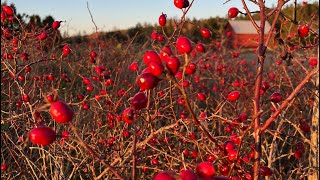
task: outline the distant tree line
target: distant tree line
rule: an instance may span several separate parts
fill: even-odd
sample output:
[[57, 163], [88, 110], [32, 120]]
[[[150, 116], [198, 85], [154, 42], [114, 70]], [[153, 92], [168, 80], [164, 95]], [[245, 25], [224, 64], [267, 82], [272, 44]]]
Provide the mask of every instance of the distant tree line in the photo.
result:
[[[41, 17], [39, 15], [35, 14], [30, 15], [25, 13], [18, 13], [14, 3], [11, 3], [9, 6], [14, 10], [14, 14], [17, 18], [18, 19], [14, 18], [12, 22], [10, 22], [6, 19], [3, 23], [4, 23], [4, 27], [12, 28], [14, 30], [21, 27], [20, 24], [21, 23], [26, 31], [35, 31], [40, 28], [40, 29], [44, 28], [45, 29], [49, 29], [55, 20], [51, 15], [49, 15], [45, 16], [42, 20]], [[7, 1], [5, 1], [1, 3], [1, 7], [5, 5], [8, 5]], [[57, 35], [61, 37], [60, 31], [59, 30]]]
[[[210, 43], [211, 40], [217, 41], [221, 39], [223, 35], [225, 26], [229, 19], [216, 16], [218, 17], [212, 17], [205, 19], [195, 19], [195, 18], [186, 20], [190, 23], [186, 24], [182, 30], [183, 34], [191, 39], [192, 41], [197, 42], [201, 40], [204, 43]], [[161, 25], [155, 24], [150, 24], [146, 23], [144, 24], [138, 23], [135, 27], [129, 28], [126, 30], [117, 30], [108, 32], [100, 33], [99, 38], [106, 39], [112, 38], [119, 41], [127, 41], [135, 36], [135, 42], [140, 43], [144, 43], [150, 38], [152, 31], [157, 31], [158, 33], [162, 33]], [[319, 3], [317, 2], [307, 4], [305, 5], [301, 4], [297, 4], [296, 6], [292, 3], [286, 6], [282, 10], [282, 15], [280, 19], [283, 21], [277, 21], [276, 28], [279, 29], [282, 22], [286, 20], [290, 26], [290, 20], [294, 21], [293, 28], [296, 28], [300, 23], [305, 22], [309, 22], [313, 16], [312, 12], [319, 11]], [[167, 35], [171, 35], [175, 28], [174, 21], [178, 22], [178, 19], [168, 19], [164, 31]], [[210, 29], [212, 32], [212, 38], [208, 40], [209, 39], [202, 39], [200, 34], [199, 27], [204, 27]], [[79, 42], [88, 41], [87, 36], [76, 36], [70, 39], [74, 40], [72, 41]], [[286, 35], [292, 32], [292, 25], [291, 28], [282, 28], [281, 34]], [[248, 16], [240, 15], [235, 20], [249, 20]], [[259, 13], [254, 13], [253, 16], [254, 20], [259, 20]], [[271, 24], [274, 17], [272, 16], [267, 20]], [[317, 15], [313, 21], [318, 21], [318, 17]], [[313, 27], [314, 29], [318, 29], [320, 27]]]
[[[201, 41], [204, 43], [210, 43], [211, 40], [217, 41], [221, 39], [223, 34], [225, 26], [229, 19], [218, 17], [212, 17], [205, 19], [187, 19], [187, 23], [182, 30], [183, 34], [195, 42]], [[98, 35], [100, 40], [114, 39], [119, 42], [127, 41], [135, 37], [135, 43], [144, 43], [150, 38], [152, 32], [155, 31], [162, 33], [161, 27], [157, 24], [137, 23], [135, 27], [129, 28], [125, 30], [117, 30], [106, 32], [99, 32]], [[301, 22], [309, 22], [313, 16], [312, 12], [319, 11], [319, 2], [315, 2], [307, 5], [298, 4], [296, 6], [292, 3], [282, 9], [282, 20], [287, 19], [288, 22], [294, 23], [294, 26], [298, 26]], [[10, 5], [14, 10], [16, 16], [22, 24], [24, 24], [27, 29], [31, 29], [36, 27], [41, 28], [50, 28], [55, 19], [50, 15], [49, 15], [42, 19], [37, 14], [31, 15], [17, 13], [15, 5], [12, 3]], [[70, 43], [76, 43], [87, 42], [91, 40], [93, 35], [83, 35], [79, 34], [71, 37], [65, 37], [65, 40]], [[175, 22], [179, 22], [179, 19], [167, 19], [167, 23], [163, 31], [169, 36], [172, 34], [175, 28]], [[212, 32], [212, 39], [202, 39], [199, 30], [202, 27], [209, 28]], [[17, 27], [19, 22], [15, 19], [12, 23], [7, 23], [8, 26]], [[293, 29], [283, 28], [281, 33], [286, 34], [291, 33]], [[248, 20], [248, 16], [240, 15], [235, 20]], [[253, 18], [258, 21], [259, 18], [259, 13], [254, 13]], [[277, 30], [281, 26], [281, 22], [279, 20], [276, 26]], [[0, 6], [7, 5], [7, 1], [3, 1]], [[271, 23], [274, 17], [270, 17], [268, 21]], [[318, 15], [313, 21], [318, 21]], [[313, 28], [317, 29], [320, 27], [315, 27]], [[289, 22], [287, 18], [290, 18]], [[60, 31], [59, 36], [61, 37]]]

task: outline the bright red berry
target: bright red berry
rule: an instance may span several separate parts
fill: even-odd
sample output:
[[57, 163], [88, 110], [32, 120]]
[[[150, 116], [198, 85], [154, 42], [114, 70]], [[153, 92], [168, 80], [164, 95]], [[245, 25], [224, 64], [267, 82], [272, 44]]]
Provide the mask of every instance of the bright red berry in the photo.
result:
[[66, 123], [72, 120], [74, 115], [74, 111], [64, 102], [60, 100], [54, 101], [51, 105], [49, 112], [52, 118], [59, 123]]
[[155, 76], [159, 76], [163, 73], [164, 69], [163, 65], [161, 64], [163, 63], [158, 63], [154, 61], [151, 61], [148, 65], [149, 69], [150, 67], [151, 73]]
[[318, 64], [318, 60], [313, 58], [314, 59], [310, 59], [309, 63], [310, 67], [314, 67]]
[[159, 162], [156, 158], [152, 158], [154, 159], [151, 159], [151, 163], [154, 165], [158, 165], [159, 163]]
[[161, 60], [157, 52], [153, 50], [150, 50], [148, 51], [144, 54], [143, 59], [144, 63], [147, 65], [152, 61], [154, 61], [160, 64], [161, 62]]
[[230, 137], [230, 140], [234, 142], [236, 144], [240, 144], [241, 140], [238, 135], [234, 134], [233, 133]]
[[148, 99], [146, 95], [144, 94], [146, 93], [140, 92], [139, 92], [135, 94], [131, 100], [131, 105], [134, 109], [139, 110], [143, 109], [143, 108], [147, 107]]
[[52, 24], [52, 28], [54, 29], [58, 29], [60, 26], [60, 22], [58, 21], [54, 21]]
[[230, 18], [234, 18], [238, 15], [239, 11], [236, 7], [233, 7], [229, 9], [228, 12], [228, 17]]
[[303, 24], [301, 25], [300, 25], [298, 29], [298, 33], [300, 37], [304, 37], [307, 36], [307, 35], [309, 31], [309, 26], [307, 24]]
[[162, 34], [158, 34], [157, 39], [157, 41], [162, 42], [164, 40], [164, 36]]
[[215, 174], [215, 170], [213, 164], [209, 162], [202, 162], [198, 164], [196, 168], [196, 174], [197, 172], [198, 176], [203, 177], [210, 177], [214, 175]]
[[229, 140], [225, 142], [224, 145], [224, 149], [228, 152], [229, 152], [235, 148], [235, 143], [232, 141]]
[[198, 93], [198, 98], [200, 101], [204, 101], [206, 98], [206, 97], [205, 93]]
[[188, 74], [194, 74], [197, 68], [197, 65], [194, 63], [189, 63], [187, 67], [186, 68], [185, 73]]
[[4, 21], [6, 17], [5, 13], [3, 12], [1, 12], [1, 21]]
[[156, 40], [158, 35], [159, 34], [155, 31], [153, 31], [151, 35], [151, 38], [154, 40]]
[[39, 145], [45, 146], [50, 144], [54, 142], [56, 138], [56, 134], [54, 130], [48, 127], [43, 126], [32, 129], [29, 133], [29, 138], [32, 143]]
[[178, 8], [180, 9], [185, 8], [189, 6], [189, 1], [187, 0], [174, 0], [174, 5]]
[[180, 67], [180, 62], [179, 58], [175, 57], [169, 57], [164, 61], [166, 62], [166, 66], [169, 71], [172, 75], [175, 75], [178, 71]]
[[98, 55], [97, 54], [94, 50], [92, 53], [91, 51], [90, 57], [94, 58]]
[[39, 41], [43, 40], [47, 38], [47, 33], [45, 32], [43, 32], [37, 37]]
[[91, 85], [87, 85], [86, 88], [87, 91], [93, 91], [94, 87]]
[[269, 86], [268, 82], [264, 81], [262, 81], [261, 88], [264, 92], [265, 91], [270, 88], [269, 87]]
[[30, 100], [30, 98], [28, 94], [24, 94], [22, 98], [24, 102], [29, 102]]
[[269, 78], [274, 79], [275, 79], [275, 74], [274, 73], [270, 73], [268, 74]]
[[170, 47], [168, 46], [164, 46], [160, 52], [160, 56], [161, 60], [165, 61], [166, 59], [172, 55], [172, 51]]
[[195, 151], [191, 151], [190, 154], [192, 157], [197, 158], [198, 157], [198, 153]]
[[198, 43], [195, 48], [197, 48], [195, 49], [199, 52], [205, 53], [206, 51], [206, 49], [202, 43]]
[[1, 165], [1, 170], [5, 171], [6, 169], [7, 171], [8, 165], [5, 163]]
[[70, 51], [69, 45], [65, 45], [63, 48], [63, 55], [65, 56], [69, 55], [71, 50]]
[[280, 103], [278, 102], [282, 101], [282, 97], [281, 93], [277, 92], [276, 92], [272, 94], [270, 98], [271, 101], [275, 103]]
[[230, 166], [226, 163], [224, 164], [223, 164], [219, 167], [219, 171], [221, 175], [228, 176], [230, 170]]
[[175, 173], [172, 171], [163, 171], [158, 173], [154, 176], [153, 180], [176, 180]]
[[157, 85], [159, 81], [159, 79], [157, 77], [150, 73], [144, 73], [142, 74], [138, 77], [136, 81], [138, 85], [139, 86], [141, 91], [152, 89], [157, 86]]
[[166, 22], [166, 14], [161, 14], [159, 17], [158, 21], [160, 25], [161, 26], [165, 26]]
[[295, 150], [294, 155], [296, 159], [300, 159], [302, 156], [303, 155], [301, 151], [296, 151]]
[[91, 82], [89, 78], [84, 77], [82, 80], [84, 83], [85, 84], [89, 85], [90, 83], [91, 85]]
[[127, 108], [123, 111], [122, 116], [122, 120], [127, 123], [130, 124], [133, 122], [134, 118], [135, 110], [132, 108]]
[[143, 69], [141, 73], [141, 74], [150, 73], [151, 75], [151, 70], [148, 66], [147, 68]]
[[26, 74], [27, 73], [31, 71], [31, 66], [27, 65], [25, 69]]
[[137, 62], [133, 62], [129, 65], [128, 69], [132, 71], [137, 71], [139, 68]]
[[67, 131], [63, 131], [61, 135], [63, 136], [61, 137], [65, 140], [68, 140], [70, 133]]
[[187, 37], [181, 36], [179, 37], [178, 38], [176, 42], [176, 47], [178, 51], [182, 54], [187, 53], [187, 54], [191, 52], [192, 51], [192, 47], [191, 42]]
[[228, 157], [230, 161], [235, 161], [235, 160], [237, 156], [238, 151], [234, 149], [230, 150], [228, 153]]
[[4, 12], [5, 12], [6, 15], [13, 16], [14, 12], [12, 8], [9, 6], [6, 5], [2, 7]]
[[211, 31], [209, 29], [205, 28], [202, 28], [201, 27], [200, 32], [202, 36], [202, 37], [206, 38], [206, 39], [211, 37], [212, 35]]
[[186, 169], [187, 170], [182, 170], [179, 175], [181, 179], [182, 180], [197, 180], [197, 176], [192, 170]]
[[240, 96], [240, 92], [238, 91], [233, 91], [230, 93], [229, 94], [227, 98], [229, 101], [234, 101], [238, 100], [238, 99]]

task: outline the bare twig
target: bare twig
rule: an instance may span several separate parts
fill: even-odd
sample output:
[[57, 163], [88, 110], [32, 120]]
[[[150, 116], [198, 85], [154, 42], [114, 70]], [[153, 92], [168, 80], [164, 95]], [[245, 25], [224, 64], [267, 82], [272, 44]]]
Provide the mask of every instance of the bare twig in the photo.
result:
[[106, 169], [111, 171], [115, 176], [122, 180], [124, 180], [124, 178], [113, 168], [102, 159], [87, 145], [82, 139], [79, 135], [77, 131], [77, 128], [72, 124], [74, 123], [70, 122], [69, 125], [71, 128], [80, 145], [93, 155], [93, 156], [105, 166], [106, 166]]
[[132, 180], [136, 180], [137, 179], [136, 174], [136, 149], [137, 135], [136, 128], [134, 125], [134, 134], [133, 138], [132, 153]]
[[255, 21], [250, 13], [250, 12], [246, 4], [245, 0], [242, 0], [242, 2], [244, 6], [244, 8], [249, 18], [257, 31], [259, 33], [260, 30], [259, 27]]
[[97, 33], [98, 32], [98, 28], [94, 20], [93, 21], [93, 16], [89, 8], [89, 4], [87, 0], [87, 8], [91, 18], [91, 20], [95, 27], [95, 32]]
[[319, 70], [320, 69], [316, 68], [312, 70], [300, 83], [288, 97], [281, 105], [277, 110], [277, 111], [273, 113], [270, 117], [265, 123], [262, 127], [260, 133], [268, 128], [271, 124], [282, 111], [289, 103], [297, 94], [303, 87], [311, 78], [312, 76], [316, 74]]

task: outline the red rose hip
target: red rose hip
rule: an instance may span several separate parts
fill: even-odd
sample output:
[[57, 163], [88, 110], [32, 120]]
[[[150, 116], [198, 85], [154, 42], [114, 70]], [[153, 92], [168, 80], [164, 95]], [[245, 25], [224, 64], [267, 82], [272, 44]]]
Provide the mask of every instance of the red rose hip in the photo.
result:
[[142, 74], [138, 77], [136, 81], [138, 85], [142, 91], [145, 90], [154, 89], [152, 88], [156, 87], [159, 81], [159, 79], [157, 77], [150, 73], [144, 73]]
[[52, 118], [59, 123], [65, 123], [69, 122], [73, 119], [74, 113], [74, 112], [65, 102], [58, 100], [54, 102], [51, 105], [49, 112]]
[[39, 145], [45, 146], [50, 144], [54, 142], [56, 138], [56, 134], [54, 130], [48, 127], [43, 126], [32, 129], [29, 133], [29, 138], [32, 143]]
[[187, 170], [183, 170], [181, 171], [179, 177], [180, 175], [181, 180], [197, 180], [197, 176], [192, 170], [186, 169]]
[[148, 99], [145, 94], [146, 93], [140, 92], [138, 92], [138, 94], [137, 92], [131, 100], [131, 105], [134, 109], [139, 110], [143, 109], [143, 108], [147, 107]]
[[127, 108], [123, 111], [122, 116], [122, 120], [127, 123], [130, 124], [133, 122], [134, 118], [135, 110], [132, 108]]
[[148, 65], [149, 69], [150, 67], [151, 73], [152, 74], [155, 76], [159, 76], [163, 73], [164, 69], [163, 65], [161, 64], [163, 63], [158, 63], [154, 61], [151, 61]]
[[69, 45], [65, 45], [63, 48], [63, 55], [65, 56], [69, 55], [71, 50], [70, 51]]
[[189, 6], [189, 1], [187, 0], [174, 0], [174, 5], [178, 8], [180, 9], [185, 8]]
[[176, 47], [178, 51], [182, 54], [189, 53], [192, 51], [192, 47], [191, 42], [187, 37], [181, 36], [177, 39], [176, 43]]
[[14, 12], [13, 9], [9, 6], [4, 6], [2, 7], [5, 14], [11, 16], [15, 13]]
[[153, 180], [176, 180], [175, 176], [176, 176], [174, 172], [172, 171], [163, 171], [158, 173], [154, 176]]
[[211, 31], [209, 29], [205, 28], [202, 28], [201, 27], [200, 32], [202, 36], [202, 37], [206, 38], [206, 39], [211, 37], [212, 35]]
[[272, 94], [270, 98], [271, 101], [275, 103], [280, 103], [278, 102], [282, 101], [282, 97], [281, 93], [277, 92], [276, 92]]
[[202, 162], [198, 164], [196, 168], [196, 173], [201, 177], [210, 177], [214, 175], [215, 174], [215, 170], [213, 165], [211, 164], [213, 163], [207, 162]]
[[298, 33], [300, 37], [304, 37], [307, 36], [307, 35], [309, 31], [309, 26], [305, 24], [304, 24], [300, 25], [300, 26], [298, 30]]
[[60, 22], [58, 21], [54, 21], [52, 25], [53, 30], [54, 29], [58, 29], [60, 26]]
[[230, 93], [229, 94], [227, 99], [230, 101], [234, 101], [238, 100], [238, 99], [240, 96], [240, 92], [238, 91], [233, 91]]
[[143, 59], [144, 63], [147, 65], [152, 61], [154, 61], [158, 63], [161, 63], [161, 61], [160, 57], [157, 52], [153, 50], [150, 50], [148, 51], [144, 54]]
[[180, 60], [176, 57], [168, 57], [165, 62], [166, 62], [166, 66], [170, 73], [174, 75], [177, 73], [180, 67]]
[[161, 16], [160, 14], [158, 21], [160, 26], [165, 26], [166, 22], [166, 14], [162, 14]]
[[228, 17], [230, 18], [234, 18], [238, 15], [239, 11], [237, 8], [233, 7], [229, 9], [228, 12]]

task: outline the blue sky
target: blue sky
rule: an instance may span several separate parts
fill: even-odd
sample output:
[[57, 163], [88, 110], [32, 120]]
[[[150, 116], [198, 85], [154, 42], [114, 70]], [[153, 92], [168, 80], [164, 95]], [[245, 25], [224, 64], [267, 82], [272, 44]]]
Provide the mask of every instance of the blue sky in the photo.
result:
[[[69, 36], [76, 34], [80, 31], [83, 35], [84, 30], [87, 33], [91, 33], [95, 31], [94, 25], [91, 21], [90, 15], [87, 9], [87, 1], [89, 2], [89, 7], [99, 31], [108, 31], [116, 29], [125, 29], [129, 27], [134, 27], [138, 22], [143, 23], [145, 22], [154, 24], [158, 22], [158, 17], [162, 12], [168, 15], [166, 17], [180, 17], [182, 12], [173, 5], [173, 0], [6, 0], [9, 4], [14, 3], [19, 13], [25, 13], [30, 15], [37, 14], [42, 18], [48, 15], [52, 15], [56, 20], [67, 21], [61, 25], [61, 32], [68, 32]], [[232, 0], [225, 4], [222, 4], [227, 0], [195, 0], [193, 5], [186, 17], [192, 18], [194, 17], [198, 19], [218, 16], [222, 17], [226, 17], [228, 9], [231, 7], [238, 7], [239, 11], [244, 11], [240, 0]], [[257, 10], [257, 7], [247, 0], [247, 4], [252, 11]], [[276, 4], [277, 0], [266, 0], [269, 7]], [[304, 0], [308, 2], [312, 2], [315, 0]], [[302, 2], [302, 0], [298, 0], [298, 2]]]

